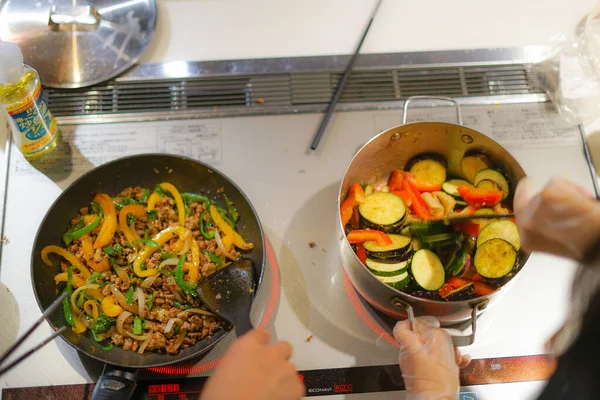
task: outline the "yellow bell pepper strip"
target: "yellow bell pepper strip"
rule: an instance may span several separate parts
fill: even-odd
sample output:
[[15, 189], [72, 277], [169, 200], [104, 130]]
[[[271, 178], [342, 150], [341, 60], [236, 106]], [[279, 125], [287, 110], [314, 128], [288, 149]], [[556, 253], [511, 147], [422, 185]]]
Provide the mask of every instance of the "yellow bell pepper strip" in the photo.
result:
[[115, 303], [114, 296], [110, 295], [111, 296], [106, 296], [102, 301], [102, 310], [104, 314], [110, 317], [116, 317], [123, 312], [123, 308], [117, 304]]
[[224, 220], [214, 205], [210, 205], [210, 214], [213, 220], [219, 229], [227, 236], [232, 235], [234, 239], [233, 243], [237, 247], [244, 250], [251, 250], [254, 246], [250, 243], [246, 243], [244, 239]]
[[226, 236], [222, 237], [222, 241], [224, 246], [228, 252], [230, 251], [235, 239], [233, 235], [224, 235]]
[[76, 316], [74, 316], [74, 321], [73, 319], [74, 325], [72, 331], [75, 333], [80, 334], [86, 331], [86, 328], [81, 319], [82, 319], [83, 314], [80, 314]]
[[81, 222], [72, 229], [63, 234], [63, 241], [67, 246], [71, 244], [74, 239], [79, 238], [95, 229], [100, 223], [103, 217], [103, 215], [99, 205], [97, 203], [93, 203], [92, 208], [96, 211], [98, 215], [86, 215], [81, 221]]
[[52, 266], [52, 263], [47, 254], [53, 253], [57, 254], [61, 256], [74, 266], [81, 274], [86, 279], [90, 277], [91, 275], [90, 271], [84, 266], [76, 256], [70, 253], [66, 250], [58, 246], [52, 245], [48, 245], [42, 250], [41, 255], [43, 262], [48, 266]]
[[198, 295], [195, 290], [197, 285], [195, 282], [190, 282], [184, 281], [183, 273], [186, 256], [185, 255], [180, 258], [175, 270], [175, 280], [177, 284], [184, 294], [192, 296], [197, 298]]
[[200, 256], [200, 250], [197, 241], [192, 238], [191, 246], [192, 260], [193, 265], [194, 265], [199, 268]]
[[154, 210], [158, 201], [162, 198], [161, 197], [158, 193], [154, 192], [153, 192], [151, 196], [149, 197], [147, 205], [148, 210]]
[[[77, 275], [73, 275], [71, 283], [73, 287], [78, 288], [86, 284], [86, 283], [82, 278]], [[63, 272], [58, 274], [54, 277], [54, 278], [56, 285], [60, 282], [67, 282], [68, 278], [68, 274], [67, 272]]]
[[127, 205], [122, 208], [119, 213], [119, 224], [121, 229], [129, 242], [134, 242], [137, 238], [137, 236], [133, 234], [130, 228], [127, 223], [127, 215], [131, 214], [137, 217], [141, 217], [145, 215], [145, 208], [141, 205], [135, 205]]
[[181, 252], [184, 248], [186, 242], [192, 240], [192, 236], [191, 231], [190, 232], [189, 229], [187, 234], [179, 238], [170, 248], [170, 250], [176, 253], [177, 253]]
[[97, 301], [92, 300], [87, 300], [84, 304], [83, 308], [84, 310], [90, 317], [97, 318], [99, 314]]
[[163, 182], [165, 183], [160, 183], [160, 188], [167, 192], [169, 192], [173, 197], [175, 201], [178, 213], [178, 216], [180, 224], [183, 227], [185, 223], [185, 209], [183, 201], [181, 196], [178, 190], [171, 184], [167, 182]]
[[[158, 248], [149, 246], [145, 246], [139, 253], [134, 262], [133, 267], [135, 274], [140, 277], [147, 277], [152, 276], [158, 273], [158, 269], [150, 269], [142, 270], [142, 265], [152, 254], [158, 250]], [[161, 231], [152, 238], [152, 241], [157, 243], [162, 246], [166, 243], [175, 235], [179, 236], [180, 238], [192, 234], [189, 230], [180, 226], [172, 226]]]
[[185, 262], [183, 266], [183, 272], [187, 272], [187, 280], [194, 283], [198, 282], [199, 276], [199, 267], [193, 264], [194, 263]]
[[110, 196], [100, 193], [94, 197], [93, 201], [98, 203], [101, 207], [104, 216], [101, 228], [93, 246], [94, 249], [103, 247], [107, 245], [111, 242], [115, 232], [116, 231], [117, 219], [115, 206]]
[[94, 252], [92, 244], [92, 240], [88, 233], [81, 238], [81, 242], [83, 253], [87, 263], [94, 271], [98, 272], [102, 272], [110, 269], [110, 263], [108, 258], [106, 257], [100, 262], [98, 263], [93, 260], [93, 256]]

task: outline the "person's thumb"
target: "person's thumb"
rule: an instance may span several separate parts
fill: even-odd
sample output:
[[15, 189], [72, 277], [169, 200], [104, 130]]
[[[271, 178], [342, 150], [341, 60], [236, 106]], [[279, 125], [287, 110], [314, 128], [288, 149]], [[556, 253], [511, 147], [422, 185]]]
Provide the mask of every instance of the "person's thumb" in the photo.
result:
[[241, 337], [244, 338], [252, 340], [261, 344], [268, 344], [271, 338], [271, 334], [261, 329], [253, 329]]
[[515, 215], [518, 217], [526, 208], [531, 199], [536, 195], [537, 191], [534, 182], [530, 178], [526, 177], [519, 181], [516, 189], [513, 203]]
[[421, 342], [417, 334], [411, 330], [410, 325], [408, 320], [404, 320], [397, 323], [393, 330], [394, 337], [399, 345], [401, 354], [406, 353], [411, 354], [419, 350], [421, 346]]

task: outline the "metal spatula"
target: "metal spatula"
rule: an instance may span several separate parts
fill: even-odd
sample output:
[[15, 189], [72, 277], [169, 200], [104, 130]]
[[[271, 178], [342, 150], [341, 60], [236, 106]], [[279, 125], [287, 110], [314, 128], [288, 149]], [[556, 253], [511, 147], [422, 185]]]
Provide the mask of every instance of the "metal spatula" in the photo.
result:
[[237, 336], [239, 337], [253, 328], [250, 318], [250, 312], [255, 293], [254, 264], [251, 259], [241, 258], [230, 265], [219, 270], [213, 274], [201, 280], [196, 289], [197, 293], [208, 309], [234, 325]]

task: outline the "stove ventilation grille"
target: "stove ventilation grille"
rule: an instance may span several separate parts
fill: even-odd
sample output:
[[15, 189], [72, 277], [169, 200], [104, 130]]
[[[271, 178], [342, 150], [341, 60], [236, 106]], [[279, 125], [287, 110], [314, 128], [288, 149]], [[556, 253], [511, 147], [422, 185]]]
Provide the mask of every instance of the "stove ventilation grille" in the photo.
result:
[[[208, 116], [219, 116], [308, 112], [321, 111], [330, 100], [341, 76], [341, 72], [313, 72], [197, 77], [182, 79], [157, 79], [145, 81], [116, 80], [82, 89], [46, 89], [45, 94], [51, 109], [56, 116], [106, 116], [123, 114], [170, 113], [181, 111], [198, 111]], [[374, 69], [358, 70], [352, 73], [340, 101], [341, 111], [346, 106], [359, 103], [363, 109], [373, 109], [387, 102], [398, 101], [414, 95], [433, 95], [459, 97], [534, 94], [544, 92], [533, 82], [528, 64], [501, 65]]]

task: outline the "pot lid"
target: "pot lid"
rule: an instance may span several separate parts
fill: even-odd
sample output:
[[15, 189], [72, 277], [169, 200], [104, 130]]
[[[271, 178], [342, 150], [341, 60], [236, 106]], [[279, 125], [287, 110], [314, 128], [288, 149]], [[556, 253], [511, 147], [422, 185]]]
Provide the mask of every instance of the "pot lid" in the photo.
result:
[[0, 40], [13, 42], [19, 45], [23, 52], [24, 62], [37, 70], [43, 85], [60, 88], [75, 88], [87, 86], [107, 80], [123, 72], [137, 61], [147, 46], [154, 32], [156, 23], [156, 0], [0, 0]]

